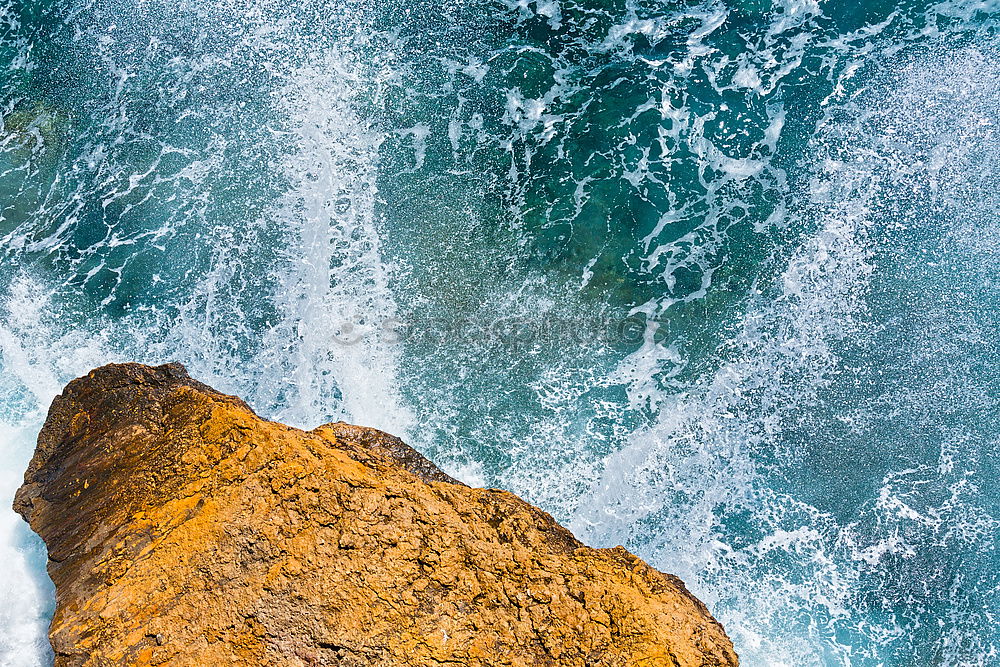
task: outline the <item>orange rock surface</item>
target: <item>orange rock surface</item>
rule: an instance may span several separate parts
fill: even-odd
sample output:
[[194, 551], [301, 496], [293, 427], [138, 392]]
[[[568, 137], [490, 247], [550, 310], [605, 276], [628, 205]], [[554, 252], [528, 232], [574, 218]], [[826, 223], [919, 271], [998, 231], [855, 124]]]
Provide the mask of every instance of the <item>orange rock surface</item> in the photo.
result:
[[737, 666], [737, 658], [722, 628], [676, 577], [659, 572], [623, 549], [587, 549], [547, 514], [505, 491], [470, 488], [453, 480], [398, 439], [378, 431], [337, 423], [306, 432], [258, 418], [243, 402], [190, 379], [181, 366], [106, 365], [69, 384], [53, 404], [14, 506], [47, 543], [58, 602], [50, 634], [58, 666], [126, 665], [557, 666]]

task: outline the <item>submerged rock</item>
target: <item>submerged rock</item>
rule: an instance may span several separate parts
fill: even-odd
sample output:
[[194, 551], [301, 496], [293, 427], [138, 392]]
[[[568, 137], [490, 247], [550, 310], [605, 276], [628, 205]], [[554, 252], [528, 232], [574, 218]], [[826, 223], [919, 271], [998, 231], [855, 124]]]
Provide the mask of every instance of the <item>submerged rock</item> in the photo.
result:
[[447, 476], [400, 440], [379, 431], [337, 423], [306, 432], [258, 418], [243, 402], [190, 379], [182, 366], [108, 365], [70, 383], [53, 404], [14, 507], [48, 545], [50, 574], [57, 590], [57, 606], [50, 633], [58, 666], [81, 665], [515, 665], [640, 666], [737, 665], [737, 658], [722, 628], [676, 577], [658, 572], [623, 549], [591, 549], [584, 546], [545, 513], [504, 491], [470, 488]]
[[32, 155], [46, 155], [49, 162], [54, 161], [66, 146], [72, 133], [70, 115], [47, 102], [36, 102], [24, 106], [0, 118], [0, 145]]

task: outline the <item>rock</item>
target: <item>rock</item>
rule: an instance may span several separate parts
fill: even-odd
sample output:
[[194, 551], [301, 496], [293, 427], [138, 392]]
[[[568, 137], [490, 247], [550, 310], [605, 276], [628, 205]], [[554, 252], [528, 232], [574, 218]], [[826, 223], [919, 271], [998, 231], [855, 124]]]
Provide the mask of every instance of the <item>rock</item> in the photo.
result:
[[444, 474], [399, 439], [375, 430], [335, 423], [307, 432], [260, 419], [243, 402], [189, 378], [182, 366], [108, 365], [70, 383], [53, 404], [14, 507], [47, 544], [58, 602], [50, 633], [58, 665], [318, 665], [365, 666], [468, 665], [648, 666], [737, 665], [737, 657], [721, 627], [676, 577], [658, 572], [625, 550], [586, 548], [547, 514], [504, 491], [469, 488]]

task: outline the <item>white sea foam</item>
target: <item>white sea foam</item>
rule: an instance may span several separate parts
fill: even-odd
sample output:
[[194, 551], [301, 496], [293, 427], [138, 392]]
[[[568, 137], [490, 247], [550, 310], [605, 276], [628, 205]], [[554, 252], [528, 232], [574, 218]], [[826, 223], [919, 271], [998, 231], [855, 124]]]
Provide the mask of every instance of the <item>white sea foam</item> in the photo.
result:
[[[43, 630], [51, 612], [52, 587], [42, 570], [45, 560], [44, 547], [17, 515], [8, 510], [0, 514], [0, 559], [4, 564], [4, 572], [0, 582], [0, 661], [5, 667], [36, 667], [51, 660], [52, 653]], [[15, 491], [22, 481], [21, 471], [26, 467], [31, 454], [35, 428], [17, 428], [0, 421], [0, 502], [9, 507]]]
[[[793, 511], [814, 512], [789, 499], [771, 498], [759, 487], [757, 458], [762, 448], [773, 447], [784, 416], [809, 400], [838, 361], [829, 344], [855, 331], [867, 280], [872, 269], [865, 243], [867, 220], [863, 205], [844, 205], [826, 215], [822, 226], [792, 258], [781, 278], [779, 290], [752, 306], [716, 372], [681, 395], [649, 397], [650, 388], [642, 381], [633, 383], [632, 400], [658, 403], [661, 417], [656, 426], [635, 433], [627, 446], [607, 459], [601, 480], [577, 512], [571, 525], [585, 540], [602, 545], [626, 543], [693, 584], [706, 601], [730, 597], [723, 590], [738, 583], [730, 579], [720, 586], [699, 583], [730, 567], [745, 565], [777, 548], [795, 550], [821, 543], [819, 534], [802, 528], [780, 529], [742, 553], [719, 540], [719, 518], [737, 508], [760, 513], [766, 503], [791, 505]], [[799, 649], [777, 643], [769, 617], [789, 609], [788, 598], [806, 592], [782, 580], [759, 582], [785, 603], [746, 607], [738, 613], [758, 617], [726, 625], [736, 635], [746, 629], [759, 638], [760, 651], [745, 657], [768, 654], [775, 660], [784, 655], [792, 665]], [[644, 369], [659, 362], [643, 358], [657, 353], [654, 348], [641, 350], [624, 364]], [[834, 595], [844, 597], [850, 592], [841, 584]], [[831, 579], [839, 578], [835, 565], [828, 563]], [[738, 588], [749, 595], [746, 583]], [[758, 600], [763, 591], [752, 594]]]
[[36, 281], [23, 277], [11, 284], [9, 294], [0, 303], [0, 394], [3, 402], [0, 412], [0, 516], [0, 558], [5, 564], [4, 576], [0, 578], [0, 665], [32, 667], [51, 661], [51, 651], [44, 631], [52, 608], [52, 587], [44, 571], [45, 551], [40, 541], [10, 508], [34, 448], [34, 439], [49, 403], [61, 391], [61, 379], [83, 373], [104, 360], [100, 335], [85, 335], [56, 328], [52, 315], [50, 291]]
[[[995, 204], [989, 184], [995, 181], [996, 78], [981, 52], [968, 51], [923, 57], [885, 75], [880, 87], [849, 109], [856, 126], [829, 118], [815, 135], [816, 169], [809, 196], [819, 224], [790, 259], [775, 286], [750, 303], [735, 334], [718, 352], [719, 367], [682, 393], [658, 396], [640, 376], [632, 378], [632, 401], [659, 404], [658, 424], [634, 433], [627, 446], [606, 459], [604, 473], [573, 518], [573, 530], [594, 544], [626, 543], [664, 569], [678, 572], [723, 621], [748, 665], [848, 665], [881, 655], [893, 643], [916, 650], [910, 634], [933, 603], [947, 606], [934, 650], [941, 665], [988, 664], [998, 646], [969, 625], [968, 615], [990, 595], [987, 566], [978, 564], [962, 577], [969, 589], [960, 594], [954, 581], [940, 603], [931, 591], [914, 592], [893, 616], [862, 622], [866, 594], [891, 608], [912, 583], [895, 569], [900, 561], [917, 571], [937, 559], [934, 543], [980, 542], [992, 550], [999, 519], [985, 508], [976, 482], [977, 456], [992, 446], [972, 419], [941, 429], [940, 454], [920, 466], [889, 471], [872, 498], [860, 502], [849, 523], [833, 515], [845, 508], [817, 509], [786, 478], [805, 463], [799, 446], [829, 446], [822, 432], [799, 445], [794, 435], [806, 418], [811, 429], [835, 430], [840, 423], [872, 440], [868, 446], [913, 461], [924, 456], [918, 442], [893, 442], [879, 421], [933, 424], [948, 422], [947, 414], [968, 409], [974, 420], [996, 411], [976, 363], [995, 364], [995, 339], [976, 322], [985, 307], [967, 294], [982, 287], [981, 271], [994, 272], [993, 256], [982, 258], [995, 225]], [[846, 403], [839, 382], [900, 371], [883, 367], [882, 345], [902, 351], [905, 383], [888, 404], [872, 393], [870, 406]], [[655, 368], [663, 362], [647, 347], [626, 360], [622, 368]], [[914, 341], [886, 337], [900, 323], [886, 318], [918, 319]], [[834, 450], [814, 453], [834, 468], [845, 465]], [[922, 292], [884, 292], [887, 285], [909, 282]], [[808, 610], [813, 626], [797, 626], [796, 610]], [[958, 449], [973, 458], [960, 462], [965, 472], [955, 470]], [[840, 477], [845, 485], [857, 473], [847, 469]], [[837, 634], [836, 628], [851, 628], [853, 639]], [[912, 240], [895, 240], [903, 232], [919, 234]], [[936, 193], [929, 206], [920, 196]], [[725, 524], [741, 525], [735, 535]]]
[[[126, 222], [144, 214], [137, 204], [148, 204], [158, 184], [177, 191], [156, 205], [169, 208], [179, 192], [196, 205], [169, 210], [159, 231], [127, 235], [114, 228], [86, 252], [96, 254], [136, 246], [137, 252], [187, 234], [192, 246], [184, 250], [208, 258], [204, 270], [177, 276], [187, 281], [185, 289], [166, 291], [160, 303], [111, 317], [79, 307], [77, 288], [41, 271], [5, 274], [8, 292], [0, 301], [0, 502], [0, 554], [9, 564], [7, 576], [0, 579], [0, 665], [40, 665], [50, 660], [44, 625], [51, 608], [51, 589], [42, 570], [44, 548], [9, 507], [49, 403], [67, 381], [107, 362], [131, 360], [155, 363], [180, 360], [199, 378], [246, 397], [262, 414], [308, 428], [338, 417], [404, 435], [412, 420], [397, 390], [398, 347], [384, 326], [395, 317], [388, 272], [381, 259], [375, 205], [380, 132], [360, 117], [364, 94], [377, 92], [378, 76], [349, 51], [326, 51], [319, 55], [286, 50], [287, 69], [279, 73], [285, 85], [273, 93], [273, 131], [283, 151], [276, 180], [287, 185], [287, 193], [267, 209], [245, 211], [240, 221], [213, 225], [222, 206], [212, 189], [231, 166], [225, 163], [228, 140], [216, 136], [202, 152], [161, 142], [161, 154], [137, 173], [108, 156], [109, 146], [141, 136], [133, 127], [144, 119], [122, 113], [99, 122], [92, 144], [78, 162], [79, 174], [95, 173], [96, 184], [83, 180], [63, 192], [51, 184], [50, 200], [5, 238], [5, 250], [60, 253], [80, 221], [81, 202], [102, 194], [105, 208], [124, 201], [121, 216]], [[257, 332], [247, 320], [275, 312], [270, 330]], [[174, 173], [153, 173], [164, 159], [180, 159], [185, 166]], [[255, 294], [246, 293], [248, 272], [255, 272], [267, 289]], [[201, 59], [190, 68], [228, 68], [228, 63]], [[134, 74], [118, 66], [120, 96]], [[100, 262], [86, 275], [88, 281], [111, 264]], [[104, 308], [117, 298], [121, 283], [104, 298]], [[45, 244], [26, 242], [36, 232]], [[144, 187], [150, 190], [137, 200], [134, 194]], [[185, 63], [176, 59], [171, 66], [183, 70]]]
[[[277, 295], [286, 320], [266, 338], [265, 350], [283, 350], [292, 339], [292, 356], [282, 352], [281, 364], [295, 368], [291, 383], [298, 395], [277, 417], [294, 422], [308, 422], [330, 405], [329, 382], [335, 383], [344, 418], [405, 436], [412, 422], [397, 388], [398, 348], [385, 324], [398, 317], [389, 285], [389, 274], [381, 258], [375, 208], [377, 166], [381, 134], [357, 116], [358, 90], [378, 84], [349, 57], [329, 54], [293, 76], [288, 88], [280, 93], [293, 124], [292, 140], [296, 148], [286, 168], [292, 188], [277, 220], [297, 232], [287, 255], [291, 271], [281, 279], [282, 289]], [[418, 169], [423, 161], [420, 138], [426, 136], [426, 127], [409, 130], [417, 140], [416, 161]]]
[[[45, 407], [65, 380], [116, 358], [186, 362], [196, 376], [246, 397], [261, 413], [304, 426], [339, 417], [404, 434], [413, 422], [399, 386], [436, 401], [422, 412], [418, 432], [503, 445], [500, 452], [437, 450], [444, 468], [478, 485], [499, 483], [572, 520], [581, 537], [598, 544], [623, 542], [657, 565], [680, 574], [724, 621], [748, 665], [859, 664], [880, 659], [879, 646], [907, 646], [908, 620], [864, 609], [865, 576], [891, 580], [895, 563], [935, 574], [934, 542], [988, 543], [997, 527], [968, 468], [970, 455], [989, 457], [991, 449], [960, 425], [942, 429], [930, 459], [873, 474], [869, 502], [849, 521], [790, 481], [813, 445], [839, 451], [807, 428], [817, 424], [869, 435], [878, 415], [936, 425], [935, 405], [996, 412], [973, 356], [993, 344], [989, 327], [974, 315], [996, 281], [991, 200], [970, 207], [969, 191], [997, 191], [995, 178], [962, 185], [968, 164], [996, 165], [982, 149], [996, 115], [989, 103], [964, 116], [953, 109], [984, 98], [997, 61], [981, 54], [911, 60], [858, 94], [884, 32], [902, 19], [895, 12], [881, 23], [826, 39], [821, 2], [786, 0], [762, 10], [749, 1], [741, 12], [764, 12], [764, 27], [735, 54], [712, 43], [736, 17], [730, 7], [711, 1], [644, 19], [632, 8], [561, 54], [530, 46], [517, 53], [539, 86], [490, 91], [462, 88], [446, 128], [407, 110], [403, 128], [378, 128], [363, 111], [383, 86], [409, 85], [405, 73], [348, 46], [372, 37], [360, 29], [340, 47], [315, 48], [310, 19], [274, 2], [275, 14], [230, 0], [183, 6], [200, 28], [199, 49], [235, 26], [234, 53], [178, 55], [164, 65], [170, 76], [144, 84], [125, 31], [133, 22], [161, 20], [162, 10], [100, 25], [98, 57], [108, 78], [108, 115], [68, 174], [93, 174], [93, 182], [71, 183], [0, 241], [10, 251], [56, 254], [73, 237], [88, 199], [119, 209], [126, 224], [163, 213], [160, 228], [131, 234], [124, 223], [85, 251], [102, 257], [86, 272], [88, 291], [106, 269], [122, 273], [123, 263], [103, 251], [164, 244], [183, 236], [188, 244], [152, 280], [169, 288], [154, 306], [112, 318], [88, 313], [62, 278], [15, 277], [0, 326], [5, 422], [3, 494], [12, 494]], [[483, 346], [497, 357], [484, 365], [458, 343], [412, 359], [382, 326], [400, 314], [392, 294], [391, 273], [384, 263], [376, 185], [384, 140], [400, 144], [399, 173], [429, 172], [439, 143], [448, 140], [458, 168], [481, 164], [472, 153], [492, 150], [511, 167], [497, 176], [513, 229], [523, 227], [540, 177], [568, 186], [562, 224], [617, 202], [603, 192], [609, 180], [580, 166], [601, 161], [640, 198], [667, 193], [658, 218], [639, 231], [635, 259], [672, 294], [678, 269], [696, 268], [702, 280], [677, 298], [654, 299], [636, 310], [650, 319], [641, 348], [609, 372], [594, 359], [606, 351], [592, 341], [553, 360], [534, 349]], [[847, 361], [847, 347], [880, 348], [878, 275], [892, 270], [887, 231], [915, 224], [879, 207], [924, 186], [960, 203], [943, 254], [899, 256], [917, 270], [906, 314], [921, 325], [907, 344], [925, 351], [900, 360], [899, 368], [927, 380], [868, 405], [848, 405], [843, 378], [872, 379]], [[163, 84], [194, 99], [249, 53], [276, 86], [254, 113], [267, 113], [281, 198], [228, 215], [218, 200], [245, 175], [228, 162], [239, 136], [259, 121], [223, 101], [195, 104], [171, 121], [209, 132], [211, 139], [189, 148], [164, 139], [158, 156], [136, 167], [115, 152], [125, 145], [145, 150], [143, 117], [130, 104]], [[725, 340], [706, 365], [681, 343], [663, 346], [655, 319], [676, 306], [710, 301], [728, 220], [750, 218], [757, 233], [806, 228], [773, 282], [763, 281], [726, 325]], [[810, 205], [792, 207], [785, 172], [772, 163], [789, 125], [802, 121], [792, 93], [774, 100], [776, 90], [815, 68], [831, 77], [827, 116], [813, 144], [814, 180], [793, 193]], [[42, 654], [44, 600], [21, 546], [23, 528], [8, 510], [0, 524], [0, 544], [18, 573], [0, 595], [14, 601], [0, 663]], [[480, 315], [558, 317], [593, 308], [541, 278], [486, 294], [482, 307], [461, 290], [486, 278], [474, 257], [464, 267], [430, 265], [457, 280], [453, 302]], [[956, 604], [943, 607], [938, 655], [943, 665], [969, 664], [970, 650], [988, 662], [997, 652], [989, 637], [975, 635], [974, 567], [943, 586]], [[602, 57], [626, 78], [629, 58], [658, 83], [623, 96], [620, 145], [576, 147], [573, 140], [618, 111], [586, 90], [603, 71], [581, 71]], [[453, 85], [497, 85], [512, 66], [507, 45], [496, 53], [444, 59]], [[566, 2], [515, 0], [505, 3], [521, 20], [566, 28]], [[972, 1], [938, 3], [928, 13], [934, 25], [912, 39], [932, 37], [946, 17], [970, 18], [996, 3]], [[607, 276], [596, 253], [573, 283], [583, 291]], [[662, 120], [648, 145], [636, 145], [646, 113]], [[501, 92], [497, 119], [473, 100], [482, 92]], [[767, 219], [743, 215], [759, 199], [779, 199]], [[935, 302], [930, 278], [952, 280], [963, 285]], [[476, 413], [475, 400], [500, 405], [521, 388], [525, 402]], [[878, 143], [895, 134], [926, 160]], [[916, 596], [904, 577], [888, 595]], [[628, 436], [631, 418], [660, 415]], [[631, 54], [639, 35], [657, 56]], [[702, 100], [693, 80], [704, 75], [711, 93]], [[195, 258], [171, 279], [172, 262]], [[830, 479], [817, 467], [813, 487]], [[945, 490], [931, 498], [921, 491], [936, 485]], [[597, 476], [591, 495], [579, 493]], [[184, 168], [161, 170], [174, 159]]]
[[[169, 328], [166, 343], [158, 347], [157, 356], [190, 359], [191, 371], [204, 379], [239, 392], [266, 415], [300, 426], [309, 428], [325, 420], [343, 419], [405, 435], [412, 420], [399, 395], [396, 378], [399, 346], [394, 344], [392, 327], [397, 312], [389, 287], [389, 271], [382, 261], [375, 208], [378, 150], [384, 136], [358, 116], [362, 95], [378, 87], [377, 76], [349, 52], [333, 51], [310, 58], [288, 74], [287, 83], [273, 95], [280, 126], [274, 130], [286, 148], [280, 174], [288, 184], [288, 191], [270, 210], [249, 214], [248, 233], [243, 239], [231, 234], [215, 242], [212, 269], [201, 279]], [[277, 315], [277, 320], [257, 341], [245, 341], [237, 320], [256, 316], [253, 303], [241, 306], [231, 284], [245, 271], [267, 271], [273, 292], [259, 295]], [[275, 244], [280, 246], [269, 266], [247, 266]], [[242, 345], [259, 350], [250, 364], [240, 357]]]

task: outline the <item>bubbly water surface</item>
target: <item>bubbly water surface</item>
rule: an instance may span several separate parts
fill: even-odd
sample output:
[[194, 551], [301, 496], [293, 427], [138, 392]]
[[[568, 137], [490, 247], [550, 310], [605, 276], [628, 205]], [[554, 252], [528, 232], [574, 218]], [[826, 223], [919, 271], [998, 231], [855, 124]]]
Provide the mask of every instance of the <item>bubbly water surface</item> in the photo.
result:
[[[1000, 314], [1000, 42], [996, 1], [707, 0], [306, 0], [298, 1], [0, 0], [0, 497], [8, 508], [48, 405], [66, 381], [109, 361], [184, 362], [196, 377], [247, 399], [263, 415], [306, 427], [342, 418], [402, 435], [442, 467], [471, 483], [507, 488], [544, 507], [593, 546], [623, 544], [661, 569], [678, 573], [725, 625], [746, 665], [1000, 665]], [[53, 604], [41, 544], [9, 509], [0, 511], [0, 665], [40, 665], [52, 661], [44, 634]]]

